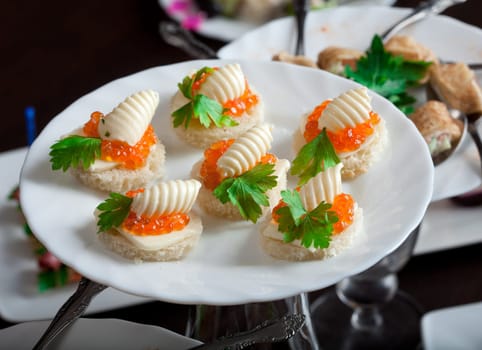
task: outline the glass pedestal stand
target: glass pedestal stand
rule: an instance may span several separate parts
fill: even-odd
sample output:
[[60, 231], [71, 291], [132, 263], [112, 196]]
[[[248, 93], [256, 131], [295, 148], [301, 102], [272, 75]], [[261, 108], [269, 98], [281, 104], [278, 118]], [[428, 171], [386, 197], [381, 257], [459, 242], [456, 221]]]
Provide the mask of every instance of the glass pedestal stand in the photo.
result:
[[313, 322], [313, 328], [320, 348], [324, 350], [376, 349], [411, 349], [416, 348], [420, 341], [420, 320], [423, 312], [416, 302], [404, 292], [398, 290], [398, 280], [396, 274], [410, 259], [417, 239], [420, 225], [409, 236], [402, 245], [371, 268], [359, 274], [346, 278], [311, 303], [311, 318]]
[[217, 338], [245, 331], [254, 328], [265, 320], [282, 318], [285, 314], [302, 313], [305, 315], [305, 324], [296, 335], [290, 338], [287, 343], [279, 344], [265, 344], [255, 345], [257, 350], [283, 349], [300, 350], [318, 350], [309, 315], [309, 305], [306, 293], [284, 299], [266, 302], [254, 303], [239, 305], [220, 306], [202, 305], [193, 306], [188, 318], [185, 335], [192, 338], [205, 342], [212, 342]]

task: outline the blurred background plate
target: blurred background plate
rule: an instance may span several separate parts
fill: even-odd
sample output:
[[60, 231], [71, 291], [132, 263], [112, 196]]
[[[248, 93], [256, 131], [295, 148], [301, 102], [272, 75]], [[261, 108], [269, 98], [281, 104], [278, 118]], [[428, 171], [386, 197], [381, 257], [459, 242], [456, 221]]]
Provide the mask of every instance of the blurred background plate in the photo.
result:
[[[18, 185], [20, 170], [27, 152], [27, 147], [15, 150], [0, 153], [0, 168], [9, 170], [0, 172], [0, 178], [2, 185], [0, 192], [0, 315], [3, 319], [13, 322], [31, 321], [52, 318], [60, 307], [72, 294], [76, 287], [76, 283], [53, 289], [40, 293], [37, 288], [37, 277], [38, 265], [29, 240], [24, 231], [21, 215], [17, 208], [17, 203], [7, 198], [13, 188]], [[131, 295], [109, 288], [98, 295], [91, 303], [87, 309], [87, 313], [99, 312], [151, 301], [147, 299]]]
[[480, 332], [482, 319], [482, 302], [430, 311], [422, 317], [422, 332], [423, 348], [426, 350], [475, 350], [482, 349], [482, 333]]
[[[202, 14], [197, 7], [194, 0], [158, 0], [159, 4], [167, 14], [180, 23], [186, 21], [192, 23], [198, 23], [198, 25], [194, 30], [200, 34], [215, 39], [219, 39], [225, 41], [230, 41], [238, 38], [242, 35], [258, 27], [260, 24], [222, 16], [207, 17]], [[390, 6], [396, 1], [394, 0], [330, 0], [339, 4], [348, 3], [355, 5], [381, 5]]]
[[[319, 52], [326, 47], [332, 45], [363, 50], [367, 49], [374, 34], [381, 33], [408, 13], [410, 9], [375, 6], [359, 7], [344, 6], [310, 13], [307, 17], [305, 46], [306, 56], [316, 61]], [[437, 56], [446, 60], [466, 62], [482, 62], [482, 30], [446, 16], [440, 15], [430, 17], [405, 29], [401, 33], [412, 37], [421, 44], [433, 50]], [[282, 18], [263, 25], [221, 48], [217, 53], [221, 58], [230, 59], [236, 58], [269, 61], [275, 53], [282, 51], [293, 52], [296, 38], [295, 22], [288, 18]], [[468, 137], [455, 157], [435, 168], [433, 202], [472, 190], [481, 184], [480, 161], [472, 138]], [[414, 91], [419, 103], [423, 102], [425, 98], [423, 91]], [[478, 71], [477, 77], [482, 85], [482, 72]], [[479, 124], [479, 133], [482, 131]]]
[[[140, 349], [144, 350], [155, 349], [183, 350], [201, 344], [201, 342], [185, 337], [161, 327], [136, 323], [117, 319], [92, 319], [80, 318], [59, 337], [52, 341], [47, 349], [54, 350], [93, 350], [98, 349], [127, 350]], [[33, 322], [22, 323], [0, 330], [0, 349], [30, 350], [41, 336], [51, 321], [37, 321]]]

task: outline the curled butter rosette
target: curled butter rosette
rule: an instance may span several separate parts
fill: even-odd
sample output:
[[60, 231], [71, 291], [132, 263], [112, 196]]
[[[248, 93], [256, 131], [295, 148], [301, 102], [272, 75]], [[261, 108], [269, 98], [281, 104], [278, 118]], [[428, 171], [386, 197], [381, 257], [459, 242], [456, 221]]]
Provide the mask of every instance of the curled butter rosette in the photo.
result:
[[350, 179], [366, 172], [373, 163], [379, 159], [387, 141], [387, 133], [384, 120], [372, 109], [371, 100], [366, 87], [348, 90], [332, 100], [326, 100], [316, 107], [303, 118], [300, 129], [295, 132], [294, 146], [297, 151], [305, 144], [315, 138], [325, 127], [328, 136], [337, 154], [344, 165], [342, 172], [343, 179]]
[[178, 260], [182, 258], [197, 244], [203, 229], [201, 218], [193, 212], [192, 208], [196, 201], [201, 185], [199, 181], [192, 179], [188, 180], [174, 180], [157, 183], [148, 187], [123, 193], [111, 193], [108, 199], [98, 205], [96, 209], [97, 225], [99, 229], [99, 239], [110, 249], [131, 260], [138, 261], [163, 261]]
[[158, 138], [151, 124], [152, 119], [159, 103], [159, 94], [152, 90], [144, 90], [129, 96], [109, 113], [105, 115], [100, 112], [93, 112], [89, 121], [85, 123], [83, 127], [72, 134], [61, 139], [51, 146], [50, 156], [53, 170], [70, 170], [80, 181], [88, 186], [103, 191], [124, 192], [130, 189], [142, 187], [151, 181], [163, 176], [165, 159], [165, 147]]
[[248, 82], [239, 64], [228, 64], [221, 67], [204, 67], [183, 79], [178, 85], [178, 90], [172, 99], [170, 108], [172, 119], [172, 125], [177, 135], [189, 144], [198, 148], [204, 148], [221, 139], [236, 138], [255, 125], [264, 120], [264, 105], [261, 97]]
[[264, 222], [260, 229], [260, 238], [262, 247], [267, 254], [279, 259], [297, 261], [311, 260], [328, 258], [336, 255], [341, 251], [350, 247], [362, 229], [363, 213], [355, 200], [350, 194], [343, 192], [341, 173], [343, 166], [336, 154], [324, 128], [322, 132], [302, 148], [293, 162], [291, 174], [299, 176], [298, 188], [291, 190], [285, 190], [281, 192], [281, 199], [272, 211], [271, 219]]
[[285, 159], [278, 159], [274, 154], [268, 153], [272, 141], [271, 126], [266, 123], [252, 127], [237, 139], [222, 140], [214, 143], [205, 150], [203, 159], [194, 165], [191, 175], [203, 183], [199, 196], [199, 204], [209, 214], [234, 220], [248, 220], [255, 223], [267, 213], [279, 200], [279, 192], [286, 187], [287, 178], [286, 174], [289, 168], [289, 161]]

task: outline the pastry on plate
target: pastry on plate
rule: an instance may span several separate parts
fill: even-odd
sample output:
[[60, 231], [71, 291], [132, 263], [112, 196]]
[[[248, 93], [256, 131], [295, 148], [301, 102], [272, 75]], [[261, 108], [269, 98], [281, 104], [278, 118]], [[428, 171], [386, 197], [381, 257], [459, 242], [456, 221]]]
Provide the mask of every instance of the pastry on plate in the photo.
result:
[[182, 140], [195, 147], [203, 149], [218, 140], [237, 137], [253, 126], [264, 120], [264, 108], [262, 98], [248, 82], [239, 64], [228, 64], [221, 67], [204, 67], [184, 78], [182, 82], [178, 84], [178, 90], [171, 100], [171, 107], [172, 125], [176, 133]]
[[446, 103], [451, 107], [459, 110], [469, 115], [482, 113], [482, 90], [478, 83], [474, 72], [465, 63], [459, 62], [458, 63], [442, 64], [436, 64], [431, 68], [430, 83], [434, 90], [436, 90], [443, 100]]
[[300, 55], [292, 55], [285, 51], [281, 51], [272, 56], [272, 60], [275, 61], [284, 62], [313, 68], [317, 68], [317, 64], [312, 60], [306, 56]]
[[[434, 64], [438, 63], [438, 59], [433, 51], [416, 41], [413, 37], [404, 35], [396, 35], [387, 40], [387, 41], [384, 45], [385, 50], [395, 56], [401, 56], [407, 61], [420, 61], [431, 62]], [[426, 83], [429, 79], [430, 73], [430, 69], [428, 69], [426, 73], [419, 82], [422, 83]]]
[[284, 260], [299, 261], [322, 259], [334, 256], [351, 246], [362, 231], [363, 219], [363, 212], [353, 197], [342, 190], [341, 170], [343, 166], [335, 152], [324, 129], [318, 136], [302, 148], [293, 162], [291, 173], [299, 176], [300, 180], [296, 189], [292, 190], [285, 190], [281, 192], [282, 199], [272, 211], [271, 218], [266, 220], [260, 227], [260, 235], [261, 245], [264, 251], [273, 257]]
[[325, 70], [338, 75], [344, 75], [345, 71], [345, 68], [348, 64], [354, 71], [356, 68], [356, 62], [365, 54], [362, 51], [354, 49], [333, 46], [329, 46], [324, 49], [318, 53], [317, 62], [317, 66], [321, 69]]
[[105, 115], [100, 112], [93, 112], [89, 121], [80, 129], [61, 139], [51, 146], [50, 156], [53, 170], [61, 170], [65, 171], [70, 168], [72, 173], [83, 183], [88, 186], [103, 191], [124, 192], [130, 189], [142, 187], [151, 181], [162, 177], [164, 173], [165, 153], [165, 148], [157, 136], [151, 122], [159, 102], [159, 94], [152, 90], [144, 90], [129, 96], [109, 113]]
[[367, 88], [361, 87], [344, 92], [333, 100], [327, 100], [318, 105], [309, 113], [302, 118], [300, 129], [295, 132], [294, 139], [294, 145], [295, 151], [299, 151], [301, 147], [315, 138], [325, 127], [336, 152], [344, 165], [342, 172], [343, 179], [350, 179], [366, 172], [373, 163], [378, 160], [385, 146], [387, 139], [387, 132], [384, 120], [372, 109], [370, 97]]
[[191, 209], [196, 201], [201, 184], [196, 180], [173, 180], [154, 184], [147, 187], [122, 194], [113, 192], [105, 201], [98, 205], [95, 212], [97, 221], [99, 239], [111, 250], [126, 258], [137, 262], [144, 261], [167, 261], [183, 259], [197, 243], [203, 230], [201, 218]]
[[432, 157], [435, 157], [443, 152], [451, 149], [453, 145], [458, 143], [462, 135], [463, 125], [462, 121], [456, 119], [451, 116], [445, 104], [439, 101], [430, 100], [419, 107], [409, 116], [427, 143]]
[[255, 223], [261, 218], [278, 202], [280, 190], [286, 188], [289, 161], [285, 159], [278, 159], [274, 154], [268, 153], [272, 141], [271, 126], [267, 124], [261, 124], [253, 127], [238, 138], [218, 141], [205, 150], [203, 159], [194, 165], [192, 171], [192, 176], [202, 182], [198, 204], [209, 214], [234, 220], [249, 220]]

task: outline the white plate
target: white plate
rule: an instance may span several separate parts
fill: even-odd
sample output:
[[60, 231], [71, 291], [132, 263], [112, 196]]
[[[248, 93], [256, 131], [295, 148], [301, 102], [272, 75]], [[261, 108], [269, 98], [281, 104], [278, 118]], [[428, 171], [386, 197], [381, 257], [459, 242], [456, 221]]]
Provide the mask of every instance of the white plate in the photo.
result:
[[[347, 47], [364, 50], [368, 47], [374, 34], [381, 33], [391, 25], [408, 13], [409, 9], [372, 6], [364, 8], [345, 6], [310, 13], [307, 19], [306, 30], [306, 55], [316, 61], [318, 53], [324, 48], [331, 45]], [[420, 43], [432, 49], [437, 56], [447, 60], [469, 62], [482, 62], [482, 30], [446, 16], [433, 16], [406, 29], [402, 33], [412, 36]], [[293, 52], [297, 32], [292, 20], [284, 18], [269, 23], [250, 32], [220, 49], [218, 55], [225, 59], [250, 59], [268, 61], [276, 53], [282, 50]], [[472, 190], [481, 184], [479, 159], [473, 140], [468, 137], [464, 148], [458, 152], [458, 156], [436, 168], [434, 182], [433, 201], [443, 199]], [[478, 80], [482, 85], [482, 73]]]
[[[85, 350], [106, 349], [125, 350], [140, 349], [144, 350], [153, 349], [184, 350], [200, 344], [200, 342], [180, 335], [161, 327], [136, 323], [118, 319], [88, 319], [82, 318], [77, 321], [49, 345], [48, 350]], [[0, 330], [0, 349], [31, 350], [48, 326], [51, 321], [36, 321], [23, 323]]]
[[[22, 226], [22, 221], [15, 202], [7, 199], [9, 192], [18, 184], [21, 165], [27, 152], [26, 148], [0, 153], [0, 168], [9, 170], [0, 172], [0, 178], [2, 185], [0, 191], [0, 314], [3, 319], [13, 322], [19, 322], [53, 318], [58, 309], [72, 294], [76, 288], [76, 284], [50, 290], [43, 293], [37, 291], [36, 275], [38, 270], [36, 260]], [[137, 304], [148, 301], [147, 299], [134, 296], [109, 288], [97, 296], [88, 307], [87, 313], [99, 312], [121, 307]]]
[[429, 312], [422, 317], [422, 337], [424, 349], [429, 350], [477, 350], [482, 349], [482, 335], [480, 326], [482, 322], [482, 302], [481, 302], [436, 310]]
[[[252, 30], [259, 26], [258, 24], [235, 19], [231, 19], [223, 16], [217, 16], [209, 18], [205, 18], [191, 1], [186, 1], [188, 6], [185, 10], [168, 13], [169, 6], [176, 0], [158, 0], [160, 6], [174, 19], [179, 22], [181, 22], [189, 16], [200, 16], [204, 18], [201, 22], [200, 26], [195, 31], [207, 37], [218, 39], [226, 41], [231, 41]], [[367, 5], [384, 5], [389, 6], [393, 4], [396, 0], [352, 0], [352, 4]]]
[[414, 252], [415, 255], [423, 254], [462, 246], [482, 242], [482, 206], [470, 207], [464, 207], [455, 205], [449, 200], [442, 200], [430, 204], [423, 221]]
[[[168, 103], [182, 78], [189, 73], [204, 66], [220, 66], [234, 61], [192, 61], [150, 69], [112, 82], [81, 98], [50, 122], [30, 148], [21, 177], [21, 201], [31, 227], [47, 248], [86, 277], [130, 293], [178, 303], [209, 304], [233, 304], [276, 299], [332, 285], [348, 275], [362, 271], [375, 263], [398, 246], [421, 220], [430, 200], [433, 186], [433, 168], [426, 145], [415, 127], [391, 104], [377, 95], [373, 95], [373, 108], [385, 119], [391, 140], [384, 153], [384, 159], [373, 166], [368, 173], [345, 185], [345, 190], [353, 194], [364, 211], [366, 238], [357, 241], [354, 247], [327, 261], [294, 263], [275, 260], [264, 253], [258, 244], [258, 227], [249, 222], [235, 222], [203, 216], [204, 233], [196, 249], [180, 262], [135, 264], [105, 249], [96, 238], [96, 226], [92, 211], [107, 196], [81, 186], [69, 173], [51, 172], [48, 155], [50, 146], [62, 135], [83, 124], [93, 110], [109, 111], [127, 96], [141, 89], [152, 88], [160, 93], [160, 102], [153, 123], [167, 150], [167, 179], [188, 178], [193, 164], [202, 158], [202, 151], [188, 147], [180, 141], [172, 131]], [[266, 121], [275, 124], [273, 152], [281, 158], [293, 159], [292, 136], [301, 116], [325, 99], [335, 97], [341, 93], [358, 85], [350, 81], [324, 72], [277, 62], [235, 61], [240, 63], [248, 79], [264, 99], [266, 107]]]

